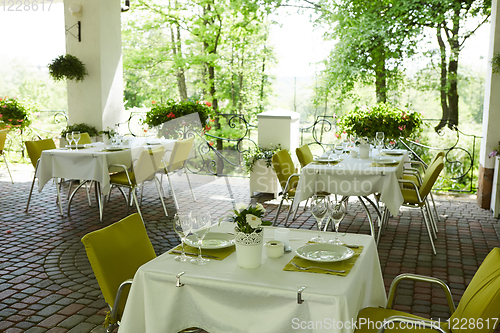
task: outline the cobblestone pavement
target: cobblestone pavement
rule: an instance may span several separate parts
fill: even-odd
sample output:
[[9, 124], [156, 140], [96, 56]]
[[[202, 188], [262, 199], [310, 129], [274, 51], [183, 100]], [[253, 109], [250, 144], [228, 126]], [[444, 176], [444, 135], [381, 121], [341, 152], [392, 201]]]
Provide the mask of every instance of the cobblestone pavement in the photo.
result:
[[[70, 215], [60, 216], [56, 201], [56, 186], [50, 181], [41, 192], [34, 191], [28, 214], [25, 210], [33, 173], [31, 165], [12, 166], [15, 183], [11, 184], [2, 162], [0, 168], [0, 305], [0, 332], [52, 332], [104, 332], [102, 325], [107, 308], [86, 256], [81, 237], [87, 233], [111, 224], [136, 211], [133, 206], [128, 213], [123, 199], [117, 190], [112, 193], [111, 201], [106, 203], [104, 222], [99, 222], [99, 214], [92, 194], [92, 207], [88, 206], [85, 190], [80, 191], [72, 202]], [[500, 225], [490, 211], [478, 208], [473, 196], [446, 197], [438, 195], [437, 206], [441, 220], [438, 224], [437, 255], [433, 256], [419, 210], [402, 209], [400, 215], [390, 219], [388, 227], [378, 246], [381, 266], [387, 290], [394, 276], [405, 272], [436, 276], [448, 282], [457, 303], [480, 263], [493, 247], [499, 246]], [[192, 176], [191, 180], [198, 200], [193, 202], [184, 175], [172, 177], [181, 209], [186, 210], [201, 209], [210, 211], [215, 219], [223, 215], [232, 208], [234, 202], [263, 201], [267, 210], [267, 219], [274, 219], [278, 203], [265, 195], [250, 198], [248, 179], [239, 178], [218, 178], [210, 176]], [[166, 200], [169, 217], [165, 217], [153, 184], [147, 184], [141, 209], [149, 236], [158, 255], [179, 243], [171, 226], [175, 208], [172, 197]], [[424, 283], [403, 283], [396, 299], [396, 308], [426, 317], [449, 317], [446, 299], [441, 290]], [[370, 233], [365, 211], [357, 202], [351, 202], [349, 212], [340, 227], [340, 232]], [[300, 208], [292, 228], [315, 229], [314, 220], [308, 211]], [[63, 207], [67, 204], [67, 186], [63, 191]], [[287, 212], [283, 212], [279, 217], [283, 220]]]

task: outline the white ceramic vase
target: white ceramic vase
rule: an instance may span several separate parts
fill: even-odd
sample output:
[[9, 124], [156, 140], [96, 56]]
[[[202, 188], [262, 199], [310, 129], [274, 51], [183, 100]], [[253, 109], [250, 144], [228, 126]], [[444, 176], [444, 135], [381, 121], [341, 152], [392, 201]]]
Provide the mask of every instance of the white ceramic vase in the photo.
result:
[[236, 226], [235, 231], [235, 240], [237, 263], [238, 267], [249, 269], [259, 267], [261, 264], [263, 244], [263, 236], [264, 232], [261, 228], [257, 229], [252, 233], [246, 233], [240, 232]]

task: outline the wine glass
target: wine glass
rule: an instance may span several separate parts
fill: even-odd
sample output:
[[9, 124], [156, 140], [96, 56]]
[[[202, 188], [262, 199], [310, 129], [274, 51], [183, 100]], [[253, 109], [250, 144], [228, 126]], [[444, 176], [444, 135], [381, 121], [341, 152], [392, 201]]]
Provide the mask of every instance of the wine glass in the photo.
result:
[[313, 195], [312, 200], [310, 205], [311, 213], [317, 221], [317, 227], [320, 232], [318, 236], [311, 239], [311, 241], [319, 243], [324, 243], [326, 242], [321, 235], [322, 225], [325, 218], [328, 214], [328, 203], [325, 196], [321, 196]]
[[384, 132], [376, 132], [376, 138], [375, 136], [376, 143], [376, 147], [379, 153], [380, 154], [384, 144]]
[[205, 236], [208, 232], [210, 228], [211, 224], [211, 218], [210, 213], [206, 212], [200, 213], [191, 213], [191, 233], [196, 237], [198, 244], [198, 257], [191, 259], [191, 263], [199, 265], [203, 265], [209, 262], [209, 260], [202, 257], [201, 250], [202, 243]]
[[71, 146], [73, 141], [73, 133], [71, 132], [67, 132], [66, 135], [66, 140], [69, 146], [70, 151], [71, 150]]
[[341, 202], [337, 202], [333, 203], [332, 201], [329, 206], [329, 210], [330, 216], [333, 220], [336, 234], [335, 240], [328, 242], [337, 245], [343, 245], [343, 243], [338, 237], [338, 231], [341, 220], [342, 221], [346, 214], [346, 209], [345, 205]]
[[189, 257], [185, 253], [184, 248], [184, 244], [187, 237], [191, 231], [191, 222], [189, 214], [175, 214], [174, 219], [174, 230], [180, 238], [182, 246], [182, 254], [174, 258], [177, 261], [185, 262], [189, 260]]
[[81, 135], [80, 131], [74, 131], [72, 132], [73, 136], [73, 139], [75, 143], [76, 150], [78, 150], [78, 143], [81, 137]]

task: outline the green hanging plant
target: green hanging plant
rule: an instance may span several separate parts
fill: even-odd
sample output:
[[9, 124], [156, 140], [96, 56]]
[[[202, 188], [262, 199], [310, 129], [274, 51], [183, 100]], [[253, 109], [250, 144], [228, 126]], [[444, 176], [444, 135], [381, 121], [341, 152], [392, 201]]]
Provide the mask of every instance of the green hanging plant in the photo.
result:
[[62, 55], [53, 60], [48, 66], [50, 76], [56, 81], [68, 79], [71, 80], [75, 80], [76, 82], [83, 81], [84, 77], [88, 75], [85, 65], [76, 57], [67, 53], [66, 55]]
[[492, 58], [491, 62], [492, 70], [493, 73], [500, 73], [500, 53], [495, 53]]

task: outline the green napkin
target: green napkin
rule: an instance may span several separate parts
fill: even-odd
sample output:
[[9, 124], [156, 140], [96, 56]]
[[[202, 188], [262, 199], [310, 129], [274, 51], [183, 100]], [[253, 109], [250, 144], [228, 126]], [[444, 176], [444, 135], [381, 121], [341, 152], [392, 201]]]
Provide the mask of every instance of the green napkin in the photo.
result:
[[[285, 271], [295, 271], [315, 273], [329, 274], [334, 275], [347, 276], [351, 270], [357, 260], [363, 249], [363, 246], [359, 246], [359, 248], [351, 249], [354, 251], [354, 255], [349, 259], [337, 262], [317, 262], [304, 259], [297, 256], [294, 256], [291, 261], [287, 263], [283, 269]], [[329, 269], [338, 270], [345, 270], [345, 273], [337, 273], [313, 268], [306, 270], [301, 270], [297, 268], [291, 264], [292, 261], [298, 265], [304, 267], [315, 266]]]

